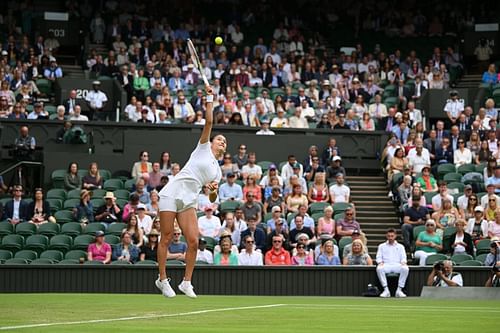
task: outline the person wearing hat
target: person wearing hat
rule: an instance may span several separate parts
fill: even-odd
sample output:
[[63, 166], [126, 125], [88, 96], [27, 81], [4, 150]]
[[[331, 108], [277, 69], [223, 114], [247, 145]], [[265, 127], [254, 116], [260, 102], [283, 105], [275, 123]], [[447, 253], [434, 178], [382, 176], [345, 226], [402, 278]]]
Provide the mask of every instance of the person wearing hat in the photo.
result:
[[257, 134], [255, 135], [275, 135], [275, 132], [271, 130], [270, 129], [270, 124], [269, 119], [266, 118], [261, 121], [261, 129], [255, 133]]
[[273, 118], [271, 122], [270, 127], [275, 128], [288, 128], [289, 126], [288, 118], [286, 118], [286, 114], [284, 108], [280, 107], [278, 107], [276, 113], [276, 117]]
[[424, 225], [426, 221], [430, 219], [430, 214], [428, 209], [420, 203], [421, 196], [418, 194], [413, 194], [410, 206], [404, 210], [403, 224], [401, 228], [403, 241], [404, 245], [407, 250], [410, 250], [413, 242], [413, 231], [415, 226]]
[[91, 196], [91, 192], [87, 190], [83, 189], [80, 193], [80, 201], [78, 205], [73, 209], [73, 216], [74, 220], [78, 221], [83, 224], [94, 222], [94, 218], [93, 207], [92, 203], [90, 201]]
[[139, 256], [140, 261], [149, 260], [153, 261], [157, 261], [157, 248], [159, 240], [160, 233], [156, 229], [152, 229], [147, 236], [148, 242], [141, 246], [140, 249], [140, 258]]
[[205, 238], [203, 237], [199, 237], [198, 248], [197, 254], [196, 261], [204, 262], [208, 264], [213, 264], [213, 255], [211, 251], [206, 248], [207, 242]]
[[333, 156], [330, 161], [330, 165], [326, 168], [326, 178], [330, 180], [334, 178], [339, 174], [346, 176], [346, 172], [344, 167], [341, 164], [342, 159], [341, 157], [337, 155], [338, 156]]
[[[465, 228], [465, 232], [471, 235], [473, 242], [476, 242], [480, 240], [488, 237], [488, 229], [489, 225], [488, 221], [485, 217], [484, 213], [485, 209], [481, 206], [476, 206], [474, 209], [474, 217], [469, 219]], [[495, 200], [492, 196], [491, 199]]]
[[146, 212], [146, 205], [140, 202], [137, 206], [136, 210], [138, 222], [139, 227], [143, 230], [144, 234], [149, 234], [152, 228], [153, 221], [152, 220], [151, 216], [147, 215]]
[[419, 233], [415, 242], [416, 248], [414, 255], [415, 260], [418, 260], [420, 266], [425, 266], [427, 257], [431, 255], [439, 252], [443, 250], [442, 243], [442, 239], [440, 235], [436, 233], [436, 223], [433, 219], [428, 219], [425, 224], [425, 230]]
[[236, 183], [236, 176], [233, 172], [229, 172], [226, 176], [226, 183], [222, 184], [219, 189], [219, 199], [221, 203], [225, 201], [232, 201], [243, 202], [243, 191], [241, 185]]
[[48, 80], [52, 82], [55, 82], [57, 78], [62, 78], [63, 76], [63, 72], [61, 68], [57, 64], [55, 59], [51, 59], [50, 62], [49, 67], [46, 68], [43, 73], [44, 77]]
[[221, 227], [221, 222], [218, 217], [213, 215], [213, 207], [210, 205], [205, 207], [204, 211], [205, 215], [198, 218], [198, 222], [199, 234], [204, 237], [210, 237], [218, 240], [219, 236]]
[[454, 90], [451, 90], [449, 94], [451, 98], [447, 100], [443, 110], [446, 114], [448, 118], [449, 125], [451, 126], [457, 124], [458, 119], [460, 115], [464, 110], [465, 103], [464, 99], [460, 99], [459, 96], [458, 91]]
[[104, 92], [100, 90], [101, 82], [96, 80], [92, 84], [93, 89], [88, 91], [87, 95], [85, 99], [87, 103], [89, 110], [89, 120], [106, 120], [107, 114], [104, 109], [108, 101], [108, 97]]
[[111, 223], [121, 221], [121, 210], [116, 203], [116, 199], [113, 192], [107, 191], [103, 199], [106, 203], [98, 208], [95, 216], [95, 220], [108, 225]]
[[490, 253], [488, 253], [486, 258], [483, 264], [492, 268], [491, 273], [486, 282], [485, 287], [500, 287], [500, 238], [496, 236], [491, 238], [490, 249]]
[[49, 115], [47, 114], [49, 113], [44, 110], [44, 106], [43, 103], [39, 102], [36, 102], [34, 105], [33, 111], [28, 114], [27, 119], [37, 120], [48, 119]]
[[105, 243], [104, 232], [99, 230], [95, 234], [95, 241], [89, 244], [87, 250], [87, 261], [99, 261], [104, 264], [108, 264], [111, 262], [112, 254], [112, 249], [109, 243]]

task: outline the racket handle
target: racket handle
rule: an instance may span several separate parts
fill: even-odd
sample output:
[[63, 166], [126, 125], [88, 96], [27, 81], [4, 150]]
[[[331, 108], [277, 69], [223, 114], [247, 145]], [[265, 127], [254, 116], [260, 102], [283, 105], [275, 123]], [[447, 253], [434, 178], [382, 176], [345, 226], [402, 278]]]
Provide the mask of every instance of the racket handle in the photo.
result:
[[205, 85], [206, 86], [210, 85], [209, 84], [208, 80], [205, 74], [203, 73], [201, 73], [202, 78]]

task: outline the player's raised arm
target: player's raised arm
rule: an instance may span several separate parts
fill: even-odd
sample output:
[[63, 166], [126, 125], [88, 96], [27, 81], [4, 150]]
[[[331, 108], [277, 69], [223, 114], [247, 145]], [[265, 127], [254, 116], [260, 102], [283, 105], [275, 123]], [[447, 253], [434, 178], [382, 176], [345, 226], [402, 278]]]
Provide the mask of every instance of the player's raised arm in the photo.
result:
[[211, 86], [207, 85], [206, 87], [207, 99], [206, 97], [207, 105], [205, 119], [205, 124], [200, 138], [200, 142], [201, 144], [206, 143], [210, 140], [210, 138], [213, 122], [213, 102], [214, 98], [213, 94], [213, 90]]

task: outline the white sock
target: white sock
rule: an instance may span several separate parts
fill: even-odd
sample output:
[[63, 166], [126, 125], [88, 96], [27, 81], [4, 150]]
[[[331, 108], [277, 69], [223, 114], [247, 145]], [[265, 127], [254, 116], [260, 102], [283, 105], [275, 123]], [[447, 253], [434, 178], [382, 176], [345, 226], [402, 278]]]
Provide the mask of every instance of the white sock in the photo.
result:
[[385, 287], [384, 289], [384, 293], [386, 291], [389, 291], [388, 287]]

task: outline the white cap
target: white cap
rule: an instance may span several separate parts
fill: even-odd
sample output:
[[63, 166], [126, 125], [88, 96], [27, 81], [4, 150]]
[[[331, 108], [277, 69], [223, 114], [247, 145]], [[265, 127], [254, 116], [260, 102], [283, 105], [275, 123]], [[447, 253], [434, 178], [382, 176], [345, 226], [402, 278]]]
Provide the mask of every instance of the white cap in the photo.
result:
[[332, 161], [341, 161], [341, 157], [337, 155], [338, 156], [334, 156], [332, 159]]

